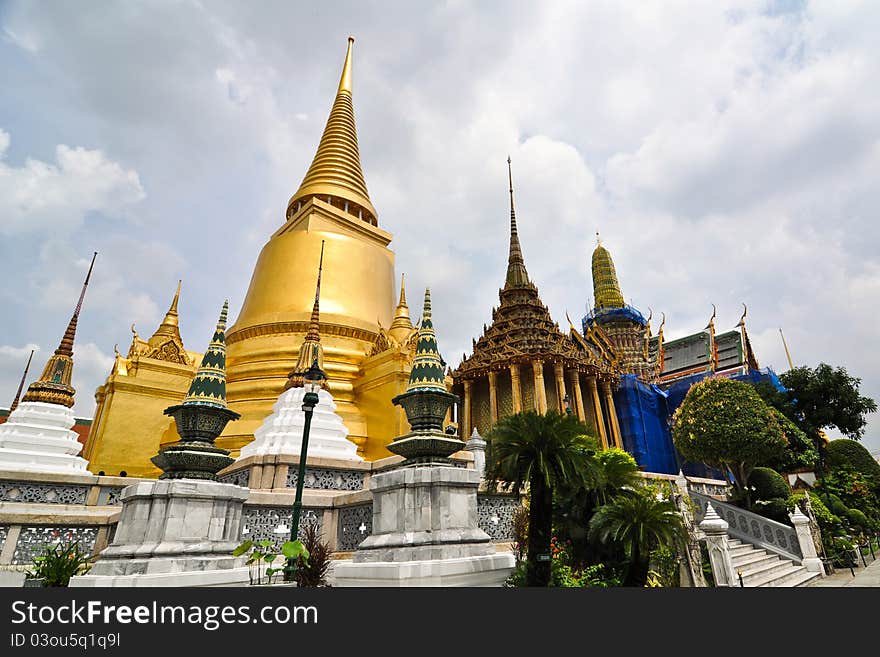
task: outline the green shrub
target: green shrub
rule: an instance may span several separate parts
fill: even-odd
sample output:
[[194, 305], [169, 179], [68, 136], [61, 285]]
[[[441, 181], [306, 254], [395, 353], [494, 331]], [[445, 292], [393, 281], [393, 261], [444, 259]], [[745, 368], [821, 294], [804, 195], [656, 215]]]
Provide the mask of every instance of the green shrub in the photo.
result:
[[32, 570], [27, 573], [30, 578], [42, 578], [44, 587], [67, 587], [71, 577], [86, 573], [91, 567], [89, 563], [89, 554], [82, 550], [78, 542], [60, 543], [50, 547], [45, 547], [41, 555], [34, 558]]
[[828, 470], [849, 470], [861, 473], [872, 478], [874, 484], [880, 483], [880, 464], [874, 459], [866, 448], [854, 440], [844, 438], [830, 441], [825, 450], [825, 465]]
[[841, 518], [845, 518], [849, 509], [847, 506], [838, 496], [833, 493], [825, 493], [825, 501], [828, 508], [833, 514]]
[[761, 467], [755, 467], [749, 475], [748, 485], [755, 488], [751, 497], [755, 500], [760, 500], [787, 499], [791, 493], [791, 489], [783, 476], [771, 468]]
[[871, 524], [864, 513], [857, 509], [849, 509], [846, 514], [846, 518], [851, 527], [860, 529], [861, 530], [866, 530], [870, 528]]

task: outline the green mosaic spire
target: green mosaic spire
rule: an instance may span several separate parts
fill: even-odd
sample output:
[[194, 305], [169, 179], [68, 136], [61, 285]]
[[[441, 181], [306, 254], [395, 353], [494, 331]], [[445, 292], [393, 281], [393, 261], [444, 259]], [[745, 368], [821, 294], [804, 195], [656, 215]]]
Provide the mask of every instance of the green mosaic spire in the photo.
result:
[[184, 405], [202, 405], [220, 408], [226, 408], [226, 389], [225, 366], [226, 355], [225, 334], [228, 306], [228, 299], [224, 304], [213, 336], [186, 396], [182, 403]]
[[431, 312], [430, 290], [426, 288], [423, 313], [418, 333], [416, 351], [407, 391], [425, 390], [446, 392], [444, 368], [438, 349], [437, 342], [433, 326]]

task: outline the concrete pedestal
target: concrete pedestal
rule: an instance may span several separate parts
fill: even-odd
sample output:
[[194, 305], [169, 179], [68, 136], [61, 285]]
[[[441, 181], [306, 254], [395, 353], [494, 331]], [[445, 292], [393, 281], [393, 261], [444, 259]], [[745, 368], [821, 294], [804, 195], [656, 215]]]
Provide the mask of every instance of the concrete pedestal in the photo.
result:
[[442, 465], [418, 465], [404, 467], [375, 475], [371, 478], [370, 487], [373, 497], [373, 534], [362, 542], [350, 561], [342, 561], [334, 563], [333, 578], [336, 586], [501, 586], [514, 567], [514, 559], [512, 553], [498, 552], [490, 537], [477, 526], [477, 492], [480, 476], [473, 470]]
[[233, 557], [232, 552], [239, 543], [242, 507], [249, 493], [248, 489], [230, 484], [208, 481], [179, 479], [141, 482], [128, 487], [121, 494], [123, 507], [113, 543], [103, 551], [89, 573], [71, 579], [70, 586], [225, 586], [246, 585], [249, 581], [248, 568], [244, 566], [244, 557]]

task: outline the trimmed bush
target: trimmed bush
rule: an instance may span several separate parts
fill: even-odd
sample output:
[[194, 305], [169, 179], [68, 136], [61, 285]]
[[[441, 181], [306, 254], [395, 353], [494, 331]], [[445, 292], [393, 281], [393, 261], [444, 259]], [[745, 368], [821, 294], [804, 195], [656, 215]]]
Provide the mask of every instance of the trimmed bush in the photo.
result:
[[826, 505], [831, 512], [833, 514], [841, 518], [845, 518], [849, 510], [845, 503], [836, 495], [832, 493], [828, 493], [825, 497]]
[[853, 527], [865, 530], [869, 529], [871, 524], [863, 512], [857, 509], [849, 509], [846, 514], [846, 518], [849, 524]]
[[880, 483], [880, 464], [874, 459], [866, 448], [856, 441], [844, 438], [830, 441], [826, 447], [825, 464], [829, 470], [853, 470], [873, 478], [876, 483]]
[[749, 476], [748, 485], [755, 488], [752, 499], [765, 501], [776, 499], [787, 499], [791, 494], [791, 490], [787, 482], [780, 474], [771, 468], [762, 467], [758, 467], [753, 469]]

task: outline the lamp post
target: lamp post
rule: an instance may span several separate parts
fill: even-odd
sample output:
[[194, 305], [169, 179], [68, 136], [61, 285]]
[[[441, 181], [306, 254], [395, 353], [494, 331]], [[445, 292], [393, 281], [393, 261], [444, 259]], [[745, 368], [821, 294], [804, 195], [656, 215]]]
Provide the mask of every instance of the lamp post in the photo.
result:
[[[298, 470], [298, 478], [292, 518], [290, 540], [295, 542], [298, 538], [298, 533], [302, 504], [302, 496], [304, 485], [309, 434], [313, 411], [319, 400], [318, 392], [326, 377], [315, 359], [309, 369], [304, 373], [304, 388], [307, 392], [304, 396], [302, 408], [305, 415]], [[296, 558], [288, 558], [284, 570], [284, 581], [293, 582], [296, 570]]]

